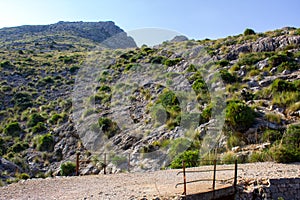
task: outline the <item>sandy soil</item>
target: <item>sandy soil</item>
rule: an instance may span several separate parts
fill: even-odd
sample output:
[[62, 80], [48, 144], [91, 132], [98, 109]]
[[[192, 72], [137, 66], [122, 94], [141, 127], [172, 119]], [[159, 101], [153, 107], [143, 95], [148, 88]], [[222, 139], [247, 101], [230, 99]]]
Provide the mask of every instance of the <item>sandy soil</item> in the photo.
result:
[[[74, 199], [98, 199], [103, 200], [130, 199], [132, 200], [145, 198], [154, 200], [157, 196], [161, 199], [173, 199], [179, 196], [183, 191], [182, 184], [175, 188], [177, 183], [183, 182], [183, 178], [182, 174], [176, 175], [180, 170], [165, 170], [161, 171], [140, 173], [127, 173], [103, 175], [97, 175], [74, 177], [59, 177], [43, 179], [34, 179], [23, 181], [0, 188], [0, 200], [15, 199]], [[245, 178], [257, 179], [261, 178], [300, 177], [300, 163], [290, 164], [264, 163], [254, 163], [250, 164], [243, 164], [239, 165], [238, 177]], [[211, 180], [202, 182], [187, 184], [187, 192], [188, 194], [211, 190], [212, 184]], [[212, 179], [212, 172], [204, 172], [200, 173], [187, 173], [187, 181], [202, 179]], [[234, 171], [218, 171], [216, 179], [223, 180], [233, 177]], [[230, 186], [233, 182], [217, 182], [217, 188]], [[194, 170], [203, 170], [212, 169], [214, 166], [204, 166], [202, 167], [188, 169], [189, 171]], [[233, 169], [234, 165], [224, 165], [216, 167], [218, 169]]]

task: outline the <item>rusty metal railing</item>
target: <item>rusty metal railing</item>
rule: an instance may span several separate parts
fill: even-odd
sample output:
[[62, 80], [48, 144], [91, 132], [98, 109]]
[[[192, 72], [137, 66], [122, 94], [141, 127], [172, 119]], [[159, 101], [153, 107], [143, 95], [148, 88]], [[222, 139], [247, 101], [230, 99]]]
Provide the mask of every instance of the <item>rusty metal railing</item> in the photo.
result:
[[[225, 182], [230, 181], [228, 180], [233, 180], [233, 186], [235, 190], [237, 184], [238, 170], [244, 170], [242, 169], [238, 169], [238, 164], [237, 160], [235, 160], [234, 167], [234, 169], [230, 168], [221, 169], [217, 169], [217, 160], [213, 160], [213, 169], [203, 170], [198, 170], [188, 171], [186, 170], [185, 161], [182, 161], [182, 171], [178, 172], [177, 175], [182, 174], [183, 174], [183, 182], [175, 184], [175, 188], [180, 185], [184, 185], [184, 190], [182, 194], [183, 195], [187, 195], [187, 184], [191, 183], [207, 181], [213, 181], [212, 186], [213, 193], [215, 191], [216, 187], [216, 181]], [[203, 179], [187, 181], [186, 174], [189, 173], [197, 173], [206, 172], [210, 172], [212, 171], [213, 173], [213, 178], [211, 179]], [[234, 176], [227, 179], [216, 179], [216, 172], [218, 171], [234, 171]]]

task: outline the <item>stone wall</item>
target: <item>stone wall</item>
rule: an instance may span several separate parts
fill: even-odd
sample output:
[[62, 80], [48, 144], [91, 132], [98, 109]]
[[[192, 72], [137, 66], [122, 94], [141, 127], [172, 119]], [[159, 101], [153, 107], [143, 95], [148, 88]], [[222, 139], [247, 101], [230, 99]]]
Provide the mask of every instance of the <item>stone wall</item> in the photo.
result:
[[268, 185], [262, 184], [263, 185], [258, 184], [254, 184], [252, 188], [251, 189], [247, 188], [247, 189], [243, 188], [239, 188], [235, 199], [242, 200], [246, 200], [250, 199], [261, 200], [300, 200], [300, 178], [281, 178], [279, 179], [269, 179], [268, 181]]

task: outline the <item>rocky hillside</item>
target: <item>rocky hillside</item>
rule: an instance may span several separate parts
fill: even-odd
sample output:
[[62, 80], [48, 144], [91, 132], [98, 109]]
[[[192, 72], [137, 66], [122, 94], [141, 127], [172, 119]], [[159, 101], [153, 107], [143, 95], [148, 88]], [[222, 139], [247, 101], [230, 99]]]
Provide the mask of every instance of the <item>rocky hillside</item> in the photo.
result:
[[62, 21], [55, 24], [45, 25], [27, 25], [16, 27], [0, 29], [0, 36], [1, 48], [27, 50], [41, 51], [62, 50], [75, 50], [81, 47], [84, 48], [93, 48], [98, 45], [101, 44], [106, 47], [111, 48], [123, 48], [136, 47], [134, 40], [130, 37], [120, 28], [110, 21], [106, 22], [64, 22]]
[[[111, 172], [129, 169], [133, 171], [150, 170], [180, 167], [182, 159], [186, 160], [188, 166], [210, 163], [210, 159], [217, 158], [226, 163], [230, 163], [237, 159], [241, 162], [272, 161], [283, 162], [300, 161], [299, 137], [300, 103], [300, 30], [295, 28], [286, 28], [264, 33], [256, 33], [249, 28], [243, 34], [216, 40], [171, 40], [151, 48], [144, 45], [140, 48], [117, 49], [91, 48], [97, 46], [103, 40], [94, 38], [93, 26], [100, 27], [102, 23], [59, 23], [54, 25], [33, 27], [31, 34], [22, 34], [29, 27], [0, 29], [1, 34], [10, 32], [15, 38], [1, 37], [0, 76], [1, 85], [0, 94], [0, 157], [0, 176], [4, 183], [10, 183], [23, 178], [74, 174], [74, 163], [77, 151], [81, 153], [80, 159], [90, 164], [86, 167], [82, 162], [81, 174], [99, 173], [104, 165], [104, 152]], [[56, 44], [68, 45], [75, 36], [77, 43], [70, 48], [49, 48], [53, 40]], [[119, 47], [130, 42], [129, 48], [135, 46], [127, 36]], [[42, 36], [45, 45], [38, 47], [32, 41], [41, 41]], [[85, 24], [82, 32], [77, 30], [80, 24]], [[116, 33], [121, 29], [115, 27]]]

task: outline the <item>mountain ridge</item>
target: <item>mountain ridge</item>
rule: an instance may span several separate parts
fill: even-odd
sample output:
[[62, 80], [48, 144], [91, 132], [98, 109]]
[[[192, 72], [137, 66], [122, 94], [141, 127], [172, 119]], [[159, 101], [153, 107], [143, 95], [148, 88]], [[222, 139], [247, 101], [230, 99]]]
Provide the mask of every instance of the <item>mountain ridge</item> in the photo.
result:
[[[19, 45], [13, 44], [18, 41], [27, 40], [30, 42], [38, 43], [46, 40], [48, 43], [55, 42], [56, 39], [55, 36], [63, 37], [65, 43], [66, 41], [66, 36], [72, 37], [70, 36], [77, 37], [79, 41], [81, 38], [86, 39], [95, 44], [100, 44], [104, 42], [108, 39], [112, 37], [119, 37], [118, 40], [122, 40], [124, 44], [121, 45], [116, 43], [107, 47], [116, 48], [121, 48], [136, 47], [134, 40], [125, 33], [122, 29], [115, 25], [115, 23], [111, 21], [103, 22], [67, 22], [61, 21], [55, 24], [43, 25], [26, 25], [14, 27], [7, 27], [0, 29], [0, 42], [6, 43], [6, 45], [13, 45], [17, 47]], [[29, 40], [35, 37], [32, 41]]]

